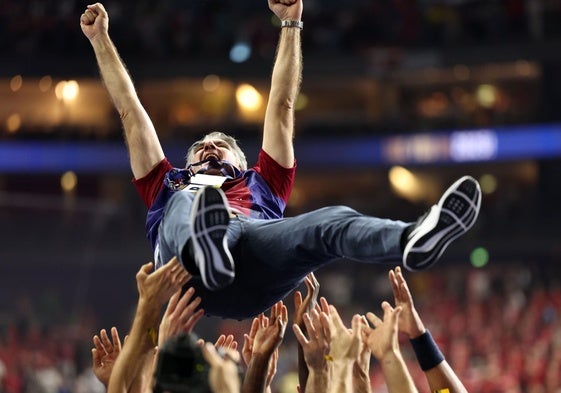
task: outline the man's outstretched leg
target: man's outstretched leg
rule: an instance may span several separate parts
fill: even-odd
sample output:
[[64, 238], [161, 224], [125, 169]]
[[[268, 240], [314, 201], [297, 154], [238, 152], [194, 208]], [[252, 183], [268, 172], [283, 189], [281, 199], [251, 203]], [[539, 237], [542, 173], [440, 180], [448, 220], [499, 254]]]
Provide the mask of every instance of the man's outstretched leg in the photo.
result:
[[481, 206], [481, 191], [478, 182], [470, 176], [464, 176], [451, 185], [442, 196], [437, 204], [432, 206], [426, 215], [422, 216], [417, 222], [407, 233], [403, 256], [403, 266], [412, 271], [426, 269], [436, 262], [451, 242], [469, 230], [476, 221]]

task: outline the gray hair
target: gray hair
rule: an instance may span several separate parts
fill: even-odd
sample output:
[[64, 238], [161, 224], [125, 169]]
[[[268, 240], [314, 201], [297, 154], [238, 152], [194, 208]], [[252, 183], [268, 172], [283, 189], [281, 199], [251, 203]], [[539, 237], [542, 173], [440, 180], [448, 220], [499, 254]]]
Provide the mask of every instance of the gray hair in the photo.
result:
[[225, 142], [231, 149], [235, 156], [238, 161], [239, 169], [242, 170], [247, 170], [247, 161], [244, 153], [239, 146], [236, 139], [228, 135], [218, 131], [214, 131], [206, 135], [201, 139], [193, 143], [189, 148], [186, 155], [186, 164], [192, 163], [195, 154], [195, 150], [207, 141], [212, 140], [221, 140]]

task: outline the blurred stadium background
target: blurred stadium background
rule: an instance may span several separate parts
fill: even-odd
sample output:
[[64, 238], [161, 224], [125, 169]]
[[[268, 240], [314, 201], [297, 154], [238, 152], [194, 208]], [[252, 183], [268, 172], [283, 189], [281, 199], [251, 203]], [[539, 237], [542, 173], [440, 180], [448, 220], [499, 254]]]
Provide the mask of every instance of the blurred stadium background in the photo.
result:
[[[485, 195], [477, 226], [448, 250], [441, 262], [427, 273], [407, 274], [422, 316], [471, 392], [561, 392], [561, 294], [559, 286], [561, 191], [561, 3], [557, 0], [347, 0], [305, 0], [303, 41], [304, 69], [302, 90], [297, 105], [296, 152], [299, 166], [296, 186], [287, 211], [287, 216], [330, 204], [346, 204], [368, 214], [411, 221], [421, 214], [455, 178], [468, 173], [480, 180]], [[128, 331], [137, 296], [134, 276], [140, 264], [153, 258], [144, 233], [145, 208], [134, 192], [119, 120], [101, 84], [91, 47], [79, 29], [79, 17], [87, 3], [74, 1], [6, 0], [0, 1], [0, 356], [0, 392], [103, 392], [93, 380], [90, 369], [91, 336], [101, 329], [116, 325], [123, 336]], [[252, 162], [257, 152], [270, 75], [279, 30], [265, 0], [147, 1], [108, 0], [105, 4], [110, 14], [110, 33], [132, 75], [142, 101], [153, 120], [172, 163], [179, 167], [190, 142], [210, 130], [224, 130], [237, 136]], [[341, 309], [349, 322], [352, 313], [379, 312], [381, 300], [392, 298], [385, 267], [339, 262], [319, 272], [322, 295]], [[280, 361], [275, 392], [294, 392], [294, 339], [288, 330]], [[201, 322], [196, 333], [211, 341], [220, 333], [234, 333], [241, 344], [249, 323], [208, 318]], [[385, 391], [376, 365], [372, 370], [373, 392]], [[422, 391], [427, 391], [414, 360], [408, 361]], [[402, 347], [411, 360], [406, 341]]]

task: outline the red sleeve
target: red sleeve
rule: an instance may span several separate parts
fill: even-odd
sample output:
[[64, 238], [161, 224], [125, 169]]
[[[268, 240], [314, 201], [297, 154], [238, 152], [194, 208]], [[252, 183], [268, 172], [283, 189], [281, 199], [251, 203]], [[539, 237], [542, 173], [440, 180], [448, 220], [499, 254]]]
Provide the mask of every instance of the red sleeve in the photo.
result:
[[154, 167], [147, 175], [139, 179], [133, 179], [132, 181], [136, 188], [138, 193], [145, 204], [149, 208], [151, 207], [154, 201], [163, 187], [164, 186], [163, 181], [166, 173], [173, 168], [173, 167], [165, 157], [161, 162]]
[[296, 161], [292, 168], [285, 168], [280, 165], [263, 150], [260, 150], [257, 163], [255, 169], [265, 180], [275, 195], [287, 202], [289, 198], [294, 185], [296, 166]]

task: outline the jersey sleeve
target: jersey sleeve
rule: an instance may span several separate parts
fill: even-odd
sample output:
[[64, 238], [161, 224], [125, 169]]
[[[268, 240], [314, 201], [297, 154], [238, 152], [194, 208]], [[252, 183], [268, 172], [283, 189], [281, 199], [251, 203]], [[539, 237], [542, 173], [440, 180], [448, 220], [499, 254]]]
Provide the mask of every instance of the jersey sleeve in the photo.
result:
[[133, 179], [132, 181], [136, 188], [138, 193], [145, 204], [149, 208], [151, 207], [164, 185], [164, 178], [166, 173], [173, 168], [167, 158], [164, 158], [161, 162], [154, 167], [147, 175], [139, 179]]
[[295, 178], [296, 166], [296, 161], [292, 168], [285, 168], [280, 165], [263, 150], [261, 150], [258, 156], [258, 160], [255, 169], [263, 178], [269, 186], [274, 194], [286, 202], [288, 201], [293, 188]]

